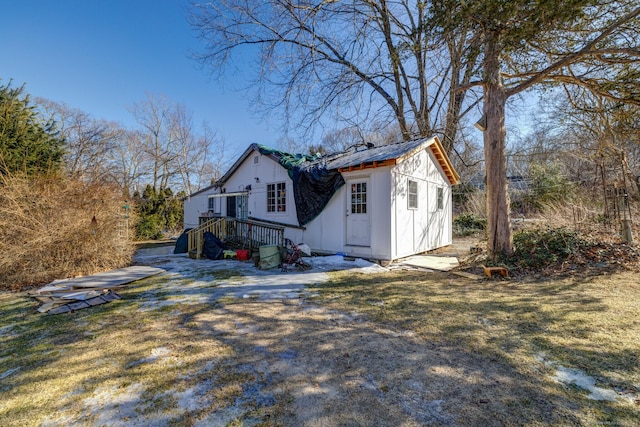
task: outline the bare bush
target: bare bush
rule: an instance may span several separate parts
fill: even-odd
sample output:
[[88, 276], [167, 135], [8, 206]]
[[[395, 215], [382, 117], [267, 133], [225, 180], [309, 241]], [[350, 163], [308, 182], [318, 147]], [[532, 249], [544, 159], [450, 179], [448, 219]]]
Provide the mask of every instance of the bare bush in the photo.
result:
[[472, 213], [481, 218], [486, 218], [486, 192], [481, 190], [477, 190], [469, 195], [464, 203], [464, 207], [463, 211], [466, 212]]
[[131, 209], [126, 209], [119, 191], [103, 184], [89, 183], [57, 177], [42, 177], [0, 176], [0, 277], [0, 289], [16, 290], [57, 279], [94, 273], [124, 266], [130, 263], [133, 249], [129, 237], [133, 234], [128, 230], [129, 220], [126, 214]]

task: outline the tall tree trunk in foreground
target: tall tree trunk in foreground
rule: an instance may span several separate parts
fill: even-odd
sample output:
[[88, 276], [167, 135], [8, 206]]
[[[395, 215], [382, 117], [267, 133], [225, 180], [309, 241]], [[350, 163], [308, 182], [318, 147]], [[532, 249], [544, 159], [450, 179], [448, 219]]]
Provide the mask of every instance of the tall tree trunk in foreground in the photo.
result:
[[484, 72], [485, 76], [484, 91], [484, 116], [486, 120], [486, 128], [484, 135], [485, 169], [486, 169], [488, 248], [489, 257], [493, 259], [500, 254], [507, 255], [511, 254], [513, 249], [513, 242], [510, 224], [510, 205], [507, 187], [507, 178], [505, 108], [507, 96], [501, 80], [500, 71], [500, 61], [502, 48], [498, 37], [489, 35], [485, 47]]

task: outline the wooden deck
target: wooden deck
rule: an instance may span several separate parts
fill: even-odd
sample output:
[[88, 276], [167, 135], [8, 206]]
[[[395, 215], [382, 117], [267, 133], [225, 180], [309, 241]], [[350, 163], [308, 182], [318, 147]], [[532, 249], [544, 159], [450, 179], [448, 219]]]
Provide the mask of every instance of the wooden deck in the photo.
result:
[[204, 240], [204, 233], [208, 231], [231, 247], [249, 250], [250, 253], [261, 246], [268, 245], [277, 245], [282, 247], [284, 244], [284, 227], [253, 220], [242, 220], [234, 218], [213, 218], [188, 232], [188, 252], [190, 257], [198, 259], [202, 257], [202, 252]]

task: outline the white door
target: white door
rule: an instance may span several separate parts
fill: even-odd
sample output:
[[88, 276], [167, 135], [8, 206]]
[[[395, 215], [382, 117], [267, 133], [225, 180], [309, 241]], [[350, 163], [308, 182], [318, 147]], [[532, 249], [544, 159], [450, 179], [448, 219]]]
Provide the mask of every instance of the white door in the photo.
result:
[[371, 226], [370, 219], [370, 187], [368, 179], [348, 180], [347, 203], [347, 224], [346, 228], [347, 232], [347, 245], [362, 246], [370, 246], [370, 230]]

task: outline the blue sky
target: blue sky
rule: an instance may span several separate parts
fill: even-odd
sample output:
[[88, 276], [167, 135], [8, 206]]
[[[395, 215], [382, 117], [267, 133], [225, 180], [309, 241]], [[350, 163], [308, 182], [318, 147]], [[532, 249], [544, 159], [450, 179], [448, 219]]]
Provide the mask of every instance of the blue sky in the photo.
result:
[[12, 78], [15, 86], [26, 82], [26, 91], [33, 97], [43, 97], [88, 112], [97, 118], [116, 121], [132, 129], [136, 124], [126, 108], [144, 99], [147, 93], [162, 94], [172, 100], [183, 104], [193, 112], [195, 125], [205, 121], [223, 134], [236, 150], [243, 151], [252, 141], [275, 146], [280, 134], [277, 123], [265, 123], [260, 116], [251, 113], [248, 95], [239, 89], [248, 84], [240, 75], [220, 83], [210, 79], [207, 71], [188, 55], [203, 48], [186, 21], [188, 1], [175, 0], [0, 0], [0, 78], [5, 85]]
[[[226, 138], [229, 150], [224, 154], [228, 162], [254, 142], [277, 147], [283, 133], [281, 123], [274, 119], [267, 121], [251, 111], [250, 95], [243, 89], [250, 83], [240, 70], [244, 65], [234, 61], [235, 71], [229, 72], [223, 82], [210, 79], [209, 72], [189, 55], [204, 48], [187, 22], [188, 0], [0, 0], [0, 79], [4, 85], [12, 78], [15, 86], [26, 82], [26, 91], [33, 97], [40, 97], [63, 103], [91, 114], [96, 118], [115, 121], [131, 129], [137, 125], [127, 108], [145, 99], [147, 93], [158, 94], [185, 105], [192, 112], [196, 126], [206, 121]], [[526, 130], [525, 116], [508, 114], [510, 134], [518, 128]], [[481, 143], [481, 133], [473, 133], [472, 137]], [[248, 69], [253, 60], [245, 55]]]

